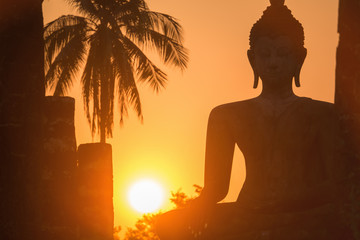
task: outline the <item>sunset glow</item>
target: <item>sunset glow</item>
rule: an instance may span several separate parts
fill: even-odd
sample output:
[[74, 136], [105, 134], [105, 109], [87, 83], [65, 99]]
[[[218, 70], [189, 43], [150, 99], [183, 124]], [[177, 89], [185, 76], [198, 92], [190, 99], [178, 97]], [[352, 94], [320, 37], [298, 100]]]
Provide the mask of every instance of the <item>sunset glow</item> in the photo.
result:
[[144, 179], [139, 181], [132, 185], [128, 193], [128, 200], [131, 206], [137, 211], [141, 213], [151, 213], [156, 211], [160, 208], [163, 203], [164, 199], [164, 195], [163, 190], [159, 183], [149, 179]]
[[[208, 117], [211, 109], [220, 104], [248, 99], [257, 96], [261, 90], [261, 85], [256, 89], [252, 89], [253, 73], [247, 58], [246, 52], [249, 47], [249, 33], [252, 26], [259, 18], [269, 4], [269, 0], [233, 1], [222, 2], [216, 1], [198, 1], [150, 0], [148, 3], [152, 10], [169, 14], [180, 20], [185, 33], [185, 45], [190, 51], [190, 60], [188, 69], [182, 73], [166, 67], [162, 69], [168, 74], [169, 80], [165, 90], [156, 95], [144, 84], [138, 85], [141, 96], [144, 119], [143, 125], [131, 110], [123, 128], [120, 128], [118, 113], [115, 114], [114, 129], [114, 138], [107, 141], [113, 146], [114, 202], [114, 224], [123, 228], [133, 225], [141, 215], [131, 207], [129, 198], [130, 188], [145, 176], [149, 179], [156, 179], [162, 186], [164, 193], [169, 195], [163, 197], [164, 205], [159, 204], [161, 209], [171, 209], [170, 192], [180, 188], [190, 197], [194, 192], [193, 184], [203, 185], [205, 141]], [[335, 53], [338, 42], [337, 25], [338, 1], [332, 0], [306, 1], [286, 0], [286, 4], [303, 25], [305, 30], [305, 44], [308, 54], [301, 73], [301, 88], [295, 88], [296, 95], [309, 97], [319, 100], [333, 102], [335, 82]], [[68, 96], [76, 98], [75, 125], [77, 144], [88, 143], [99, 139], [93, 139], [84, 113], [79, 76]], [[238, 195], [245, 177], [245, 163], [241, 151], [236, 148], [229, 193], [226, 201], [236, 201]], [[45, 24], [64, 14], [76, 14], [65, 1], [53, 0], [45, 0], [43, 5]], [[152, 202], [145, 198], [148, 203]]]

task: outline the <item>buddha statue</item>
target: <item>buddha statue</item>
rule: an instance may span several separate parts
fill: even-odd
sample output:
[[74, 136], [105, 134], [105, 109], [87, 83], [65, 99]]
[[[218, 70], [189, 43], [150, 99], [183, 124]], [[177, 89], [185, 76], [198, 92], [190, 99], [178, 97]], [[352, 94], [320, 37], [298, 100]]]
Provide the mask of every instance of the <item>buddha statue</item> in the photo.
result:
[[[250, 48], [247, 53], [249, 61], [254, 73], [254, 89], [258, 86], [259, 78], [262, 82], [262, 90], [260, 95], [252, 99], [217, 106], [211, 112], [209, 116], [206, 142], [204, 187], [199, 197], [192, 202], [188, 208], [168, 212], [160, 216], [157, 223], [157, 230], [161, 240], [174, 239], [341, 239], [337, 234], [338, 219], [334, 204], [336, 197], [339, 193], [338, 184], [345, 172], [339, 153], [340, 143], [338, 118], [333, 104], [295, 95], [293, 91], [293, 79], [296, 87], [300, 87], [300, 72], [307, 53], [304, 43], [304, 32], [301, 23], [295, 19], [283, 0], [271, 0], [271, 5], [264, 12], [262, 17], [253, 25], [250, 35]], [[245, 157], [246, 179], [236, 202], [232, 203], [218, 203], [227, 196], [229, 185], [235, 146], [239, 147]], [[302, 237], [288, 235], [284, 238], [268, 229], [288, 229], [299, 224], [304, 226]], [[313, 228], [320, 229], [316, 224], [324, 224], [328, 221], [325, 232], [311, 233]]]

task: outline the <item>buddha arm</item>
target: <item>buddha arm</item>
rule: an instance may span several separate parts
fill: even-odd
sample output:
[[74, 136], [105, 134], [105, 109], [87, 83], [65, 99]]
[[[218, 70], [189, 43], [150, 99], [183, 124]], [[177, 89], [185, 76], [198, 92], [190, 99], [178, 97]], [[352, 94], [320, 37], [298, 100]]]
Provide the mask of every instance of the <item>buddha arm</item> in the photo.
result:
[[322, 181], [312, 188], [311, 187], [308, 193], [312, 198], [311, 202], [314, 203], [318, 200], [323, 201], [332, 201], [343, 187], [343, 181], [346, 174], [344, 158], [343, 147], [343, 141], [340, 137], [340, 133], [339, 118], [335, 111], [329, 111], [324, 114], [318, 129], [319, 133], [318, 137], [318, 141], [316, 144], [319, 157], [318, 159], [321, 163], [324, 171], [324, 175]]
[[346, 176], [346, 168], [347, 164], [345, 161], [346, 157], [344, 157], [346, 153], [344, 153], [344, 142], [341, 136], [340, 128], [339, 117], [333, 110], [328, 115], [326, 120], [323, 121], [320, 138], [320, 141], [323, 143], [321, 147], [321, 157], [324, 161], [324, 162], [329, 180], [333, 184], [338, 184], [343, 181]]
[[230, 130], [229, 125], [226, 120], [227, 118], [221, 107], [214, 108], [210, 115], [208, 123], [206, 142], [205, 163], [205, 171], [204, 188], [201, 195], [205, 200], [211, 203], [215, 203], [220, 201], [227, 196], [229, 186], [234, 150], [235, 142]]

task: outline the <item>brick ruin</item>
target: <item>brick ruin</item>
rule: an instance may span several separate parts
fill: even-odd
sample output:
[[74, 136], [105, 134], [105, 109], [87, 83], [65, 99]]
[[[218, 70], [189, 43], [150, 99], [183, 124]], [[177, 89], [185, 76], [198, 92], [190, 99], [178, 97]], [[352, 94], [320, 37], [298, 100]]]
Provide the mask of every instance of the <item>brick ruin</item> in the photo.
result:
[[98, 143], [82, 144], [77, 148], [75, 136], [74, 117], [74, 110], [75, 102], [73, 98], [67, 97], [46, 97], [44, 107], [44, 163], [42, 167], [42, 186], [43, 198], [42, 239], [71, 240], [83, 240], [87, 239], [100, 240], [111, 240], [113, 233], [113, 197], [112, 152], [111, 145]]

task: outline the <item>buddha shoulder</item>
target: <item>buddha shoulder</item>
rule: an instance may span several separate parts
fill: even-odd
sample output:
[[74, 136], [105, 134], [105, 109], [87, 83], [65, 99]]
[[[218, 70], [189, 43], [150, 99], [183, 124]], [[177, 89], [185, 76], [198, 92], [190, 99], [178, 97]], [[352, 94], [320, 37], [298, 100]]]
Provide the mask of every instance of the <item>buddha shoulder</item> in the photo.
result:
[[213, 108], [210, 114], [210, 119], [228, 121], [230, 121], [235, 118], [239, 118], [244, 117], [249, 115], [253, 108], [253, 99], [249, 99], [247, 100], [239, 101], [220, 105]]
[[336, 115], [336, 109], [334, 104], [328, 102], [310, 99], [311, 98], [306, 98], [306, 101], [303, 102], [303, 107], [307, 110], [309, 114], [319, 117], [324, 116]]

